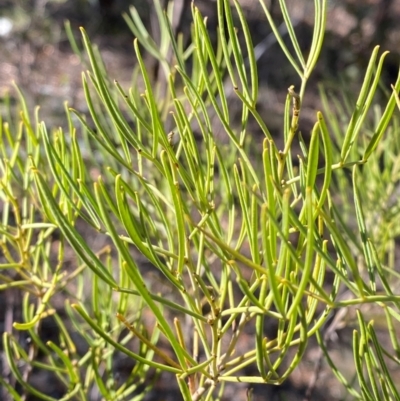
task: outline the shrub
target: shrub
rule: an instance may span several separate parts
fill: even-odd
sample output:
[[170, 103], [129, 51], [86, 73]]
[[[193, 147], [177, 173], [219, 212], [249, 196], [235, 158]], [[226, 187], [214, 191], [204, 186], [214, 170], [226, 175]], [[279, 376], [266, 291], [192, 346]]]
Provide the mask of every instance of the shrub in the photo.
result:
[[[399, 207], [395, 197], [399, 167], [398, 121], [392, 117], [400, 84], [398, 79], [383, 108], [373, 104], [386, 54], [374, 49], [355, 105], [347, 110], [338, 99], [321, 89], [322, 111], [317, 111], [309, 141], [303, 140], [299, 128], [306, 87], [323, 45], [327, 1], [315, 1], [315, 25], [307, 57], [302, 53], [284, 0], [279, 2], [292, 47], [288, 48], [266, 6], [262, 6], [271, 28], [301, 83], [298, 92], [290, 82], [283, 113], [284, 148], [280, 149], [258, 111], [258, 82], [256, 60], [249, 28], [239, 3], [217, 0], [218, 29], [216, 45], [210, 39], [205, 19], [193, 5], [192, 37], [188, 47], [171, 29], [172, 6], [165, 15], [155, 0], [161, 35], [160, 46], [151, 39], [134, 8], [125, 17], [135, 36], [134, 47], [138, 65], [133, 86], [128, 91], [110, 80], [99, 54], [82, 28], [82, 35], [90, 70], [82, 75], [89, 115], [66, 108], [68, 127], [48, 131], [35, 110], [33, 119], [20, 92], [21, 113], [1, 126], [1, 194], [3, 202], [0, 244], [3, 252], [0, 280], [4, 298], [23, 296], [8, 318], [15, 322], [3, 332], [3, 345], [10, 374], [0, 381], [12, 399], [23, 400], [28, 393], [43, 400], [109, 400], [142, 399], [162, 371], [175, 375], [184, 400], [221, 400], [228, 382], [282, 384], [301, 362], [310, 339], [315, 337], [327, 362], [354, 399], [400, 399], [392, 373], [399, 364], [399, 347], [396, 333], [399, 317], [398, 275], [395, 270], [395, 245]], [[339, 324], [353, 326], [354, 378], [345, 377], [330, 358], [327, 343]], [[153, 84], [142, 56], [143, 49], [158, 60], [165, 79]], [[240, 124], [234, 122], [227, 94], [232, 87], [241, 104]], [[57, 379], [61, 386], [45, 389], [35, 386], [34, 376], [45, 371], [49, 380]], [[54, 337], [45, 341], [42, 326], [51, 323]], [[388, 341], [379, 341], [375, 320], [387, 334]], [[294, 140], [300, 138], [298, 165], [294, 162]], [[229, 140], [223, 142], [215, 135], [217, 124]], [[125, 358], [130, 361], [126, 375], [118, 365]], [[256, 125], [264, 140], [254, 147]], [[67, 25], [74, 50], [80, 49]]]

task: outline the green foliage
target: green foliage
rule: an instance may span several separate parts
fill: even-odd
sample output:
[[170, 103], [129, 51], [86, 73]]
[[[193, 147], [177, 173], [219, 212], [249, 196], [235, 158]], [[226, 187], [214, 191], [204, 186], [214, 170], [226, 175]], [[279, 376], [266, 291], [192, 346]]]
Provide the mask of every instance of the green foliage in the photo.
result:
[[[344, 111], [337, 96], [320, 90], [324, 110], [317, 112], [309, 143], [302, 139], [298, 166], [293, 165], [294, 139], [301, 134], [298, 129], [307, 83], [321, 51], [326, 21], [326, 1], [315, 0], [314, 34], [306, 56], [302, 53], [284, 0], [279, 1], [292, 46], [288, 48], [263, 2], [265, 14], [278, 41], [301, 82], [298, 93], [290, 83], [283, 113], [284, 149], [279, 149], [258, 111], [258, 76], [251, 35], [239, 2], [217, 1], [218, 41], [212, 44], [204, 17], [194, 5], [191, 43], [185, 48], [183, 38], [174, 36], [170, 23], [173, 7], [165, 15], [155, 0], [162, 42], [155, 44], [134, 9], [125, 18], [135, 36], [134, 49], [138, 64], [133, 87], [127, 90], [109, 80], [99, 54], [82, 28], [83, 42], [91, 70], [81, 75], [90, 116], [67, 109], [68, 129], [49, 132], [36, 114], [32, 122], [22, 95], [20, 116], [1, 125], [1, 196], [4, 203], [0, 245], [3, 252], [0, 289], [7, 293], [16, 287], [23, 295], [21, 314], [3, 336], [4, 349], [11, 372], [24, 389], [19, 395], [6, 378], [0, 380], [15, 400], [23, 399], [25, 392], [46, 400], [56, 399], [34, 388], [27, 379], [33, 369], [48, 371], [64, 385], [63, 399], [86, 400], [93, 388], [103, 400], [141, 399], [152, 384], [153, 370], [174, 373], [184, 400], [220, 400], [227, 382], [281, 384], [301, 362], [310, 338], [316, 337], [329, 365], [355, 399], [400, 399], [389, 365], [399, 365], [399, 347], [395, 332], [399, 319], [398, 274], [394, 270], [399, 207], [396, 197], [399, 163], [398, 121], [392, 117], [400, 85], [399, 78], [383, 109], [373, 104], [385, 56], [375, 47], [354, 109]], [[325, 328], [331, 315], [346, 308], [359, 310], [353, 320], [354, 380], [344, 377], [329, 357]], [[165, 79], [153, 85], [142, 55], [143, 49], [159, 61]], [[116, 376], [115, 358], [122, 353], [132, 359], [132, 371], [122, 383]], [[58, 342], [42, 342], [40, 333], [43, 320], [51, 318], [57, 328]], [[227, 94], [231, 86], [241, 102], [241, 123], [234, 123]], [[388, 332], [390, 349], [378, 340], [373, 318]], [[87, 345], [79, 352], [71, 333], [77, 331]], [[26, 330], [33, 342], [26, 348], [18, 338]], [[225, 145], [215, 134], [217, 123], [229, 140]], [[74, 250], [72, 266], [66, 266], [66, 251]], [[264, 138], [254, 138], [254, 121]], [[238, 343], [246, 337], [248, 348], [242, 352]], [[273, 334], [266, 335], [266, 326], [276, 328]], [[56, 307], [60, 295], [65, 305]], [[245, 367], [254, 374], [244, 375]], [[254, 151], [254, 140], [261, 140]]]

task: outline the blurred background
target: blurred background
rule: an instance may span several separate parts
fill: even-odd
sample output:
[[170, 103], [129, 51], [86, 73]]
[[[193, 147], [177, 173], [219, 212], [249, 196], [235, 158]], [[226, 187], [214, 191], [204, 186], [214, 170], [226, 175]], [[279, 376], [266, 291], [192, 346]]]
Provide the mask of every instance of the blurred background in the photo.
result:
[[[81, 72], [83, 68], [78, 57], [73, 53], [64, 30], [64, 21], [69, 20], [75, 36], [80, 41], [79, 26], [85, 27], [92, 41], [98, 44], [111, 79], [117, 79], [123, 85], [130, 85], [135, 60], [132, 46], [133, 36], [122, 17], [122, 13], [129, 12], [130, 5], [136, 7], [153, 36], [157, 39], [157, 25], [151, 0], [0, 0], [0, 102], [13, 80], [19, 85], [27, 96], [30, 104], [41, 104], [41, 116], [50, 124], [60, 125], [59, 119], [63, 113], [63, 101], [67, 99], [70, 104], [84, 112], [85, 107], [81, 91]], [[324, 49], [310, 85], [323, 81], [326, 86], [337, 87], [339, 83], [347, 90], [357, 91], [369, 57], [375, 44], [381, 44], [381, 49], [391, 51], [385, 65], [384, 82], [388, 86], [396, 80], [399, 62], [400, 24], [400, 1], [390, 0], [330, 0]], [[269, 116], [272, 131], [281, 124], [280, 116], [283, 102], [289, 86], [299, 84], [298, 80], [274, 38], [258, 0], [241, 0], [253, 37], [254, 44], [257, 50], [262, 103], [260, 107], [266, 109], [264, 114]], [[289, 0], [288, 3], [302, 47], [306, 53], [311, 41], [314, 2], [310, 0]], [[176, 0], [176, 14], [174, 23], [177, 30], [190, 31], [191, 8], [189, 0]], [[216, 27], [216, 2], [212, 0], [195, 0], [194, 4], [208, 17], [208, 25], [211, 31]], [[311, 95], [304, 100], [307, 107], [303, 110], [304, 128], [308, 129], [307, 119], [314, 119], [318, 98]], [[265, 0], [277, 21], [281, 20], [278, 0]], [[157, 65], [153, 60], [154, 77], [157, 78]]]

